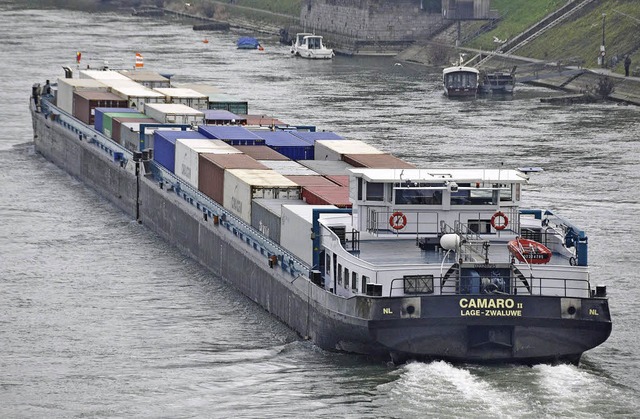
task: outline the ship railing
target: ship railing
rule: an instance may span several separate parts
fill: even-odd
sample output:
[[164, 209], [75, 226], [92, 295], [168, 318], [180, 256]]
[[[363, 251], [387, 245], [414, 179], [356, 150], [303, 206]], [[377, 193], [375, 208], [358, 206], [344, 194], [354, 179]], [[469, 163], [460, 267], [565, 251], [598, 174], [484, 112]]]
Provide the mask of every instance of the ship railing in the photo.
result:
[[222, 206], [191, 186], [157, 163], [153, 162], [150, 166], [155, 180], [159, 182], [161, 188], [174, 192], [181, 198], [201, 211], [205, 220], [211, 219], [214, 223], [218, 223], [226, 228], [252, 248], [267, 258], [270, 264], [273, 263], [273, 257], [277, 258], [278, 264], [295, 278], [302, 276], [309, 277], [310, 267], [278, 244], [261, 234], [254, 228], [226, 209]]
[[464, 275], [453, 280], [449, 277], [443, 284], [444, 276], [439, 280], [424, 281], [423, 287], [415, 287], [416, 276], [404, 278], [396, 278], [391, 281], [389, 292], [389, 296], [446, 295], [493, 295], [497, 296], [504, 295], [551, 296], [582, 298], [592, 296], [591, 286], [588, 279], [551, 277], [530, 277], [525, 279], [512, 276], [495, 276], [485, 279], [469, 275]]
[[65, 129], [77, 135], [79, 141], [85, 141], [99, 148], [111, 157], [112, 161], [118, 163], [123, 167], [127, 167], [127, 162], [133, 158], [133, 153], [115, 142], [103, 134], [91, 127], [86, 125], [65, 111], [50, 103], [49, 99], [46, 95], [41, 97], [40, 106], [42, 115], [51, 121], [60, 125]]
[[[263, 236], [256, 230], [212, 200], [180, 179], [170, 172], [154, 162], [149, 165], [154, 176], [162, 186], [166, 183], [168, 188], [173, 191], [206, 215], [206, 219], [213, 220], [215, 215], [223, 226], [271, 261], [272, 256], [276, 257], [281, 267], [295, 277], [308, 275], [310, 267], [273, 241]], [[125, 167], [128, 161], [133, 159], [133, 153], [118, 144], [98, 131], [86, 125], [68, 113], [52, 104], [45, 98], [41, 102], [41, 111], [45, 117], [78, 135], [79, 140], [87, 141], [95, 145], [113, 158], [113, 162]]]

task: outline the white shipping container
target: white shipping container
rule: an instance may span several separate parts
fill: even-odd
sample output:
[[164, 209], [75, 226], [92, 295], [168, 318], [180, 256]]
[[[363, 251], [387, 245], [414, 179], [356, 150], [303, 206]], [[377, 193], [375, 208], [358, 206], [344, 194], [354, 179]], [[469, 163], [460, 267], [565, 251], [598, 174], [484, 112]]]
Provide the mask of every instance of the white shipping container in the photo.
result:
[[130, 80], [130, 79], [116, 71], [108, 70], [81, 70], [79, 74], [79, 78], [84, 79], [92, 79], [101, 81], [110, 80]]
[[167, 103], [182, 104], [195, 109], [208, 109], [208, 95], [203, 94], [188, 88], [156, 88], [155, 90], [165, 95], [165, 100]]
[[[311, 237], [313, 220], [313, 209], [337, 209], [337, 207], [330, 205], [282, 205], [281, 220], [280, 244], [296, 256], [311, 266], [313, 261], [313, 242]], [[322, 214], [319, 218], [323, 218]]]
[[301, 200], [300, 187], [293, 182], [282, 175], [272, 170], [256, 169], [229, 169], [224, 171], [224, 185], [223, 206], [238, 216], [247, 223], [251, 225], [251, 215], [252, 201], [254, 198], [277, 199], [286, 199]]
[[159, 74], [159, 73], [152, 71], [140, 69], [135, 69], [133, 70], [119, 70], [119, 72], [132, 80], [141, 84], [149, 88], [159, 88], [170, 87], [170, 79]]
[[317, 176], [318, 173], [306, 167], [295, 161], [289, 160], [259, 160], [260, 163], [281, 174], [285, 176]]
[[76, 90], [88, 90], [108, 92], [108, 87], [104, 84], [97, 80], [91, 79], [75, 79], [59, 78], [58, 81], [57, 102], [57, 106], [72, 115], [73, 111], [73, 95]]
[[242, 154], [240, 151], [221, 140], [199, 139], [177, 139], [175, 145], [175, 174], [182, 179], [186, 181], [197, 189], [198, 187], [198, 173], [199, 161], [198, 157], [200, 153], [223, 154]]
[[164, 123], [197, 125], [204, 124], [204, 113], [183, 104], [167, 103], [146, 103], [144, 107], [144, 113], [150, 117]]
[[342, 156], [346, 154], [383, 154], [383, 152], [364, 142], [359, 140], [317, 140], [314, 144], [314, 155], [315, 160], [342, 160]]
[[111, 91], [122, 98], [127, 99], [129, 103], [129, 107], [134, 108], [144, 113], [144, 107], [145, 103], [164, 103], [165, 97], [160, 93], [127, 79], [128, 80], [127, 84], [118, 84], [111, 87]]
[[[121, 143], [126, 149], [139, 151], [140, 143], [140, 127], [141, 123], [137, 122], [127, 122], [122, 124], [121, 125], [121, 131], [120, 135]], [[145, 138], [144, 148], [154, 148], [154, 132], [157, 130], [162, 130], [179, 131], [182, 129], [178, 127], [146, 127], [145, 132], [144, 140]], [[147, 122], [143, 124], [154, 124], [151, 122]]]

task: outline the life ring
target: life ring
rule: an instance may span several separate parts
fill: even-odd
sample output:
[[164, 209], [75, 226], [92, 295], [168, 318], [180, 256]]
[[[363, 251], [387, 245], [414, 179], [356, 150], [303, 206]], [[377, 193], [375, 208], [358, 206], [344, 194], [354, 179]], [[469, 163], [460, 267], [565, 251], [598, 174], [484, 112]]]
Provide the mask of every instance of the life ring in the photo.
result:
[[[508, 225], [509, 221], [507, 216], [506, 216], [503, 212], [499, 211], [492, 216], [491, 221], [491, 225], [497, 230], [501, 230], [505, 229]], [[502, 222], [498, 223], [495, 221], [500, 218], [502, 218]]]
[[389, 223], [392, 228], [396, 230], [400, 230], [404, 228], [407, 224], [407, 218], [402, 212], [396, 211], [391, 215], [389, 219]]

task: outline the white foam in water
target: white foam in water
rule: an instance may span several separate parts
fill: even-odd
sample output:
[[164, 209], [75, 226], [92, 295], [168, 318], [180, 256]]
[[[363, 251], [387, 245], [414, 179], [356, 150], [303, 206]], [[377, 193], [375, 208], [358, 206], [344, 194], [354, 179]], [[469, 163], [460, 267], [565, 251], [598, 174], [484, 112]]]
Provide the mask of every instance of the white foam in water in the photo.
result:
[[387, 392], [397, 406], [408, 413], [417, 410], [425, 412], [428, 416], [432, 416], [495, 417], [512, 417], [515, 412], [525, 413], [530, 410], [527, 401], [515, 396], [513, 392], [497, 389], [492, 383], [474, 375], [467, 369], [457, 367], [445, 362], [439, 361], [427, 364], [421, 363], [410, 363], [402, 367], [397, 381], [380, 386], [379, 390]]

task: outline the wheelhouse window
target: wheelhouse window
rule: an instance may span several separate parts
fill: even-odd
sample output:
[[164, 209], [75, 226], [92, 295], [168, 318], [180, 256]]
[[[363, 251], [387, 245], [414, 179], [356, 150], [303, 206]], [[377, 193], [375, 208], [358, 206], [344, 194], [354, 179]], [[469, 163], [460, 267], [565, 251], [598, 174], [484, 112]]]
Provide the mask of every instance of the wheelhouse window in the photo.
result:
[[509, 202], [513, 201], [513, 197], [511, 185], [499, 184], [501, 185], [495, 185], [495, 186], [500, 188], [499, 193], [500, 198], [499, 198], [501, 202]]
[[384, 183], [368, 182], [366, 186], [366, 200], [371, 201], [384, 201]]
[[352, 272], [351, 285], [352, 290], [353, 292], [357, 292], [357, 287], [358, 275], [356, 272]]
[[434, 290], [433, 287], [433, 275], [412, 275], [403, 277], [404, 289], [404, 294], [432, 294]]
[[451, 193], [451, 205], [494, 205], [497, 203], [497, 199], [494, 190], [484, 187], [481, 185], [459, 184], [459, 190]]
[[442, 205], [442, 190], [430, 189], [423, 189], [427, 187], [442, 186], [444, 185], [423, 184], [425, 183], [419, 184], [396, 183], [394, 186], [396, 187], [395, 192], [395, 204], [412, 205]]

